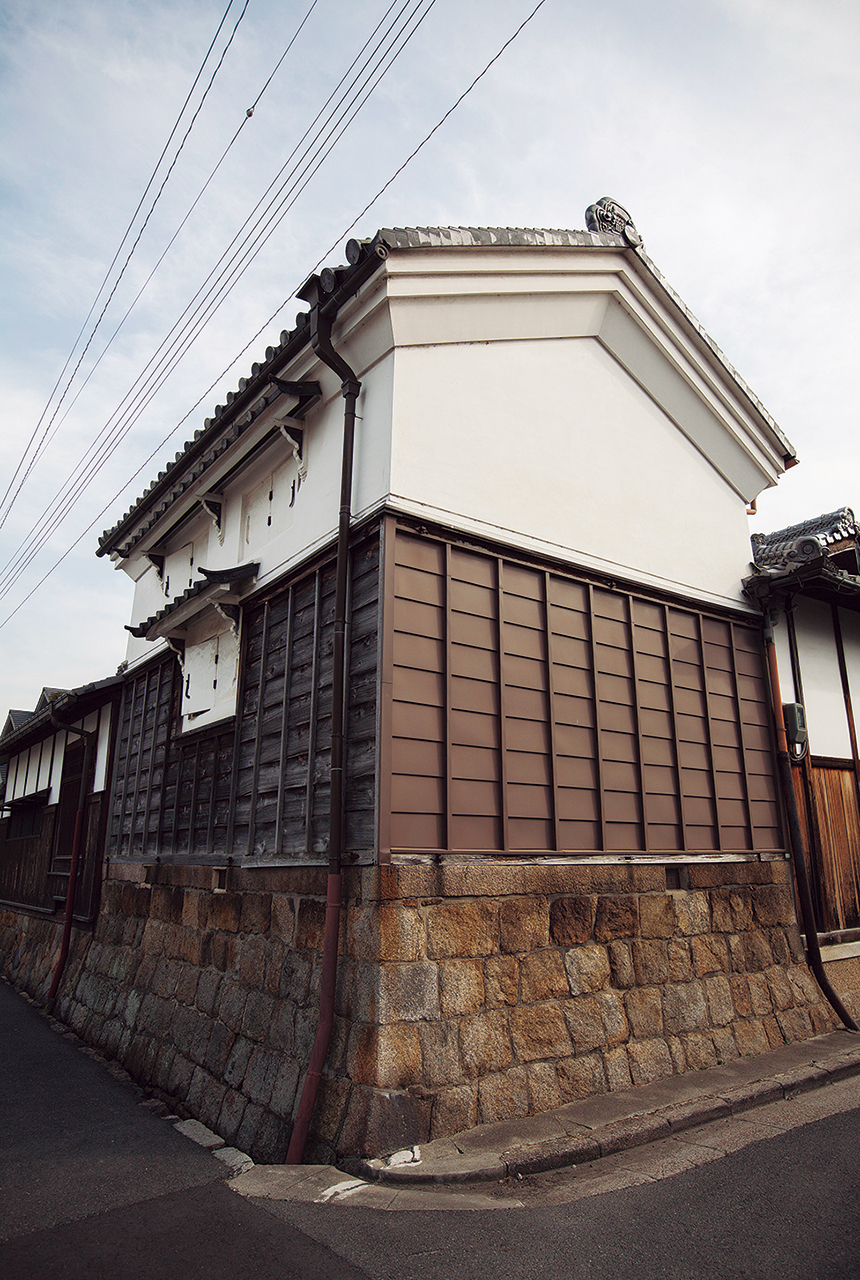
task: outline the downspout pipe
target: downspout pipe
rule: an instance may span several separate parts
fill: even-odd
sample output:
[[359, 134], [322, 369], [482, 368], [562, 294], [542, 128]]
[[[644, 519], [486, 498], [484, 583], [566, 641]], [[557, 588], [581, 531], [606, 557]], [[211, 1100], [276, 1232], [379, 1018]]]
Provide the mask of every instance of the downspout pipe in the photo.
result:
[[807, 869], [803, 838], [800, 823], [782, 707], [776, 651], [770, 615], [766, 613], [764, 634], [770, 680], [773, 713], [777, 739], [777, 756], [780, 780], [785, 801], [789, 828], [789, 841], [805, 938], [809, 965], [824, 995], [847, 1029], [858, 1033], [860, 1029], [829, 982], [821, 954]]
[[85, 740], [84, 757], [72, 847], [66, 899], [65, 917], [60, 952], [46, 1003], [47, 1012], [52, 1011], [69, 953], [81, 849], [84, 832], [88, 784], [98, 732], [75, 728], [63, 722], [52, 712], [50, 718], [52, 725], [57, 729], [76, 734]]
[[312, 276], [298, 296], [310, 303], [310, 339], [313, 352], [341, 378], [344, 403], [341, 485], [336, 557], [336, 579], [333, 648], [332, 732], [327, 897], [323, 947], [318, 1026], [296, 1114], [285, 1164], [300, 1164], [302, 1160], [333, 1027], [342, 895], [342, 869], [344, 814], [344, 709], [346, 685], [346, 617], [356, 405], [361, 385], [351, 367], [334, 351], [331, 340], [331, 329], [335, 308], [324, 308], [321, 284], [318, 277]]

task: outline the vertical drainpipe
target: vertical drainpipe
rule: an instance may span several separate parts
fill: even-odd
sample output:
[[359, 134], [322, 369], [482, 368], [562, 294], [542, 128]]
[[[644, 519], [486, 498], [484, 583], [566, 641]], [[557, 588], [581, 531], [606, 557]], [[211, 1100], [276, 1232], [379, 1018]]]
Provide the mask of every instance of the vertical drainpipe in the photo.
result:
[[83, 837], [88, 783], [98, 731], [87, 731], [64, 724], [52, 711], [50, 719], [53, 726], [84, 738], [85, 742], [83, 767], [71, 854], [64, 925], [60, 952], [46, 1004], [48, 1012], [52, 1011], [69, 952], [81, 848]]
[[318, 1024], [300, 1100], [295, 1115], [286, 1164], [301, 1164], [333, 1027], [342, 893], [342, 866], [344, 811], [344, 707], [346, 683], [345, 659], [346, 607], [356, 404], [361, 385], [352, 369], [334, 350], [331, 343], [332, 314], [324, 314], [319, 278], [313, 275], [298, 295], [310, 305], [310, 340], [314, 353], [341, 378], [344, 404], [341, 487], [336, 556], [336, 582], [333, 651], [332, 730], [329, 841], [329, 861]]
[[770, 681], [773, 714], [777, 739], [777, 755], [780, 781], [785, 801], [789, 831], [789, 845], [794, 868], [809, 965], [824, 995], [847, 1029], [856, 1032], [860, 1029], [829, 982], [821, 955], [806, 864], [806, 857], [800, 823], [782, 707], [776, 651], [772, 623], [772, 614], [764, 604], [765, 616], [764, 635]]

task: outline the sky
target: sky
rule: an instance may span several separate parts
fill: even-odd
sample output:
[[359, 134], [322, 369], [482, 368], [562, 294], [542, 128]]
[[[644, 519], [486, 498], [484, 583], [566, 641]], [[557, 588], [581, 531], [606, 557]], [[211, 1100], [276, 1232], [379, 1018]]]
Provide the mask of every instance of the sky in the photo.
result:
[[[73, 687], [113, 674], [124, 656], [132, 583], [95, 552], [99, 533], [112, 526], [301, 309], [293, 294], [317, 264], [338, 265], [348, 235], [369, 236], [383, 226], [448, 225], [584, 228], [586, 206], [609, 194], [630, 210], [647, 252], [765, 405], [796, 449], [801, 462], [760, 498], [750, 531], [769, 531], [848, 504], [860, 516], [860, 436], [858, 378], [860, 223], [860, 8], [851, 0], [617, 0], [611, 5], [545, 0], [514, 40], [370, 209], [362, 212], [536, 7], [537, 0], [317, 0], [86, 0], [0, 0], [0, 218], [4, 227], [0, 313], [0, 589], [0, 725], [8, 708], [32, 709], [43, 686]], [[246, 244], [241, 228], [281, 170], [283, 182], [299, 160], [301, 171], [265, 229], [252, 235], [220, 304], [174, 368], [137, 382], [226, 250]], [[391, 22], [411, 36], [356, 114], [312, 146], [302, 140], [368, 39], [366, 58]], [[199, 111], [152, 212], [148, 212], [198, 106]]]

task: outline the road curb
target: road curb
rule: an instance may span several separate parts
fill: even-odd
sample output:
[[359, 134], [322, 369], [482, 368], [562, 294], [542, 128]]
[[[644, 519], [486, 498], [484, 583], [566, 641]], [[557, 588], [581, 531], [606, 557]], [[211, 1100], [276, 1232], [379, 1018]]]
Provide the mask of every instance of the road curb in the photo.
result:
[[[787, 1065], [765, 1076], [731, 1083], [731, 1075], [750, 1071], [750, 1059], [699, 1073], [705, 1087], [712, 1071], [713, 1092], [705, 1088], [698, 1097], [637, 1109], [637, 1102], [649, 1087], [616, 1095], [602, 1095], [603, 1100], [616, 1098], [620, 1110], [629, 1101], [631, 1113], [589, 1125], [586, 1118], [590, 1100], [514, 1123], [520, 1131], [519, 1141], [494, 1141], [494, 1130], [504, 1134], [505, 1125], [493, 1125], [382, 1158], [349, 1159], [339, 1166], [346, 1172], [363, 1180], [397, 1187], [443, 1185], [495, 1181], [592, 1163], [613, 1154], [664, 1139], [680, 1132], [797, 1096], [860, 1074], [860, 1037], [856, 1046], [834, 1048], [821, 1043], [824, 1053], [805, 1063]], [[554, 1117], [570, 1131], [549, 1137], [544, 1134], [529, 1142], [528, 1121], [543, 1122], [543, 1130]], [[662, 1082], [664, 1092], [676, 1081], [681, 1092], [690, 1078], [683, 1076]], [[576, 1123], [570, 1113], [580, 1106], [584, 1123]], [[769, 1056], [789, 1055], [792, 1045]], [[471, 1144], [471, 1151], [458, 1146], [458, 1142]]]

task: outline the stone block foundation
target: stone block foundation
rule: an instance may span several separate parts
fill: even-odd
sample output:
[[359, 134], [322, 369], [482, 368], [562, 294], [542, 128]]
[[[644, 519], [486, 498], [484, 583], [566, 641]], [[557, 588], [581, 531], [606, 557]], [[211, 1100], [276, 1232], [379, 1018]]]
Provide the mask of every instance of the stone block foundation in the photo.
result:
[[[806, 965], [785, 861], [688, 864], [682, 889], [667, 889], [664, 866], [502, 863], [476, 860], [440, 866], [408, 864], [353, 869], [346, 873], [335, 1026], [308, 1155], [319, 1160], [379, 1154], [490, 1122], [545, 1111], [572, 1100], [650, 1082], [830, 1031], [838, 1024]], [[282, 1161], [315, 1030], [325, 901], [325, 871], [317, 867], [229, 871], [225, 888], [211, 868], [131, 866], [111, 866], [95, 931], [76, 930], [55, 1013], [88, 1042], [121, 1061], [136, 1079], [262, 1162]], [[7, 978], [37, 997], [46, 995], [59, 945], [60, 923], [0, 908], [0, 960]]]

